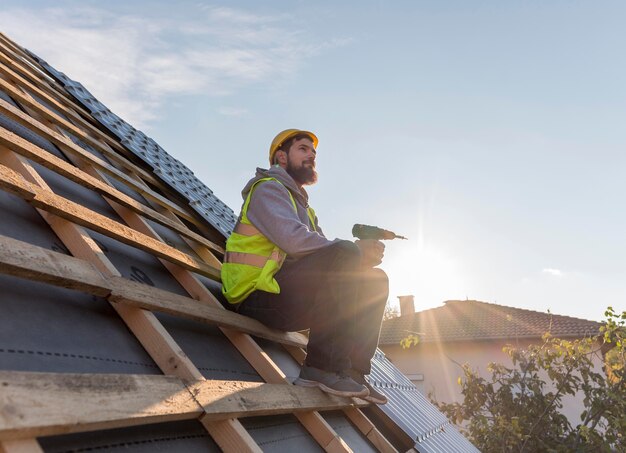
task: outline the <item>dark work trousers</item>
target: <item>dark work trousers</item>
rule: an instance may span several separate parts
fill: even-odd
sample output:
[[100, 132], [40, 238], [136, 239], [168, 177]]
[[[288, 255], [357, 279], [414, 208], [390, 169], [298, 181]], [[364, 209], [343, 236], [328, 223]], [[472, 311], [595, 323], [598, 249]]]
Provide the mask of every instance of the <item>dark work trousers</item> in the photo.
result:
[[285, 262], [275, 277], [281, 290], [279, 295], [256, 290], [239, 307], [239, 313], [256, 319], [270, 327], [287, 331], [310, 330], [306, 361], [307, 365], [326, 370], [338, 372], [352, 368], [369, 375], [371, 367], [370, 361], [377, 347], [384, 310], [388, 295], [388, 279], [384, 271], [377, 269], [364, 269], [360, 266], [361, 254], [357, 245], [349, 241], [340, 241], [297, 260]]

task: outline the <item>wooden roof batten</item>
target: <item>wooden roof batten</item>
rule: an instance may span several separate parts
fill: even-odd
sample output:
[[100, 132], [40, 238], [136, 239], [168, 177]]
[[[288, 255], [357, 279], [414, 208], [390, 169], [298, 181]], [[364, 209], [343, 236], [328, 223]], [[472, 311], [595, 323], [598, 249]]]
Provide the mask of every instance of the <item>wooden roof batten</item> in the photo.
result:
[[[61, 87], [57, 87], [26, 51], [0, 33], [0, 88], [21, 106], [21, 110], [0, 99], [0, 113], [54, 143], [67, 157], [71, 165], [6, 129], [0, 127], [0, 189], [18, 197], [34, 207], [72, 256], [0, 235], [0, 273], [106, 298], [164, 375], [115, 375], [0, 371], [0, 450], [8, 452], [42, 452], [36, 437], [178, 420], [197, 419], [223, 451], [262, 451], [238, 419], [250, 416], [291, 413], [326, 452], [352, 451], [348, 445], [318, 412], [340, 409], [375, 449], [385, 452], [397, 450], [359, 409], [364, 401], [332, 397], [317, 390], [290, 386], [283, 372], [251, 335], [280, 344], [297, 360], [302, 360], [306, 338], [301, 334], [275, 331], [255, 321], [225, 310], [198, 276], [219, 280], [221, 247], [188, 229], [182, 219], [201, 228], [207, 228], [190, 209], [155, 192], [148, 186], [162, 183], [129, 160], [124, 147], [85, 118], [90, 116]], [[266, 383], [206, 380], [153, 312], [167, 314], [217, 326]], [[125, 279], [90, 235], [91, 230], [157, 257], [189, 296], [184, 296]], [[55, 193], [33, 162], [101, 196], [122, 221], [113, 219]], [[147, 220], [153, 221], [179, 235], [193, 252], [184, 252], [166, 243]], [[106, 156], [109, 163], [83, 150], [67, 137], [70, 132]], [[147, 199], [144, 205], [115, 188], [111, 177]], [[66, 120], [36, 100], [30, 93], [36, 93], [67, 115]]]

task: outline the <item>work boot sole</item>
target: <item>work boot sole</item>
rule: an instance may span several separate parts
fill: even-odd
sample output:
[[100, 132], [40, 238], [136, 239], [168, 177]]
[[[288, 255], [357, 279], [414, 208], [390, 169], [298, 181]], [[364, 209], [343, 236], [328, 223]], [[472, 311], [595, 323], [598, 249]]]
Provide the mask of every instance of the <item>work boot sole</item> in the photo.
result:
[[349, 374], [353, 380], [359, 384], [364, 385], [368, 390], [368, 395], [362, 399], [375, 404], [385, 404], [388, 402], [388, 398], [368, 382], [363, 375], [355, 371]]
[[322, 383], [321, 382], [303, 379], [299, 377], [294, 381], [294, 385], [306, 387], [316, 387], [320, 388], [324, 392], [338, 396], [345, 397], [358, 397], [362, 398], [367, 396], [369, 393], [369, 391], [365, 386], [362, 391], [358, 392], [343, 391], [330, 388]]
[[375, 396], [370, 393], [362, 399], [375, 404], [386, 404], [388, 401], [387, 397], [383, 395], [379, 396]]

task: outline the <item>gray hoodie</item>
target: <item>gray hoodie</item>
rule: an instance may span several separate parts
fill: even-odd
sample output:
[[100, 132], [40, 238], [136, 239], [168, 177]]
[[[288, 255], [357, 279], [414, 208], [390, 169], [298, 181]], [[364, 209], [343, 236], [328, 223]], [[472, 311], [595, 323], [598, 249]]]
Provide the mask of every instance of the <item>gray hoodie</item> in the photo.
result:
[[[289, 174], [281, 166], [273, 166], [268, 170], [257, 168], [255, 177], [248, 182], [242, 192], [244, 203], [254, 183], [260, 179], [268, 177], [274, 177], [283, 184], [273, 181], [268, 181], [257, 185], [253, 192], [247, 213], [248, 220], [266, 237], [287, 254], [288, 258], [299, 258], [334, 243], [339, 239], [332, 241], [326, 238], [319, 226], [315, 217], [315, 231], [312, 226], [307, 213], [308, 203], [308, 195], [305, 190], [300, 188]], [[297, 206], [297, 214], [294, 210], [288, 191], [292, 194]]]

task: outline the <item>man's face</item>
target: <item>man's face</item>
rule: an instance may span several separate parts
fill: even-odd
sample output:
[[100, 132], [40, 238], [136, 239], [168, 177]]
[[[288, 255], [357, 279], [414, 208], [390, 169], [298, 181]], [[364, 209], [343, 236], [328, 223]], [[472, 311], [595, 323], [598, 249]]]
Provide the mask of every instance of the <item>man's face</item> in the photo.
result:
[[293, 142], [287, 154], [287, 165], [286, 170], [299, 185], [309, 185], [314, 184], [317, 180], [317, 173], [315, 170], [315, 164], [316, 152], [311, 139], [304, 138]]

